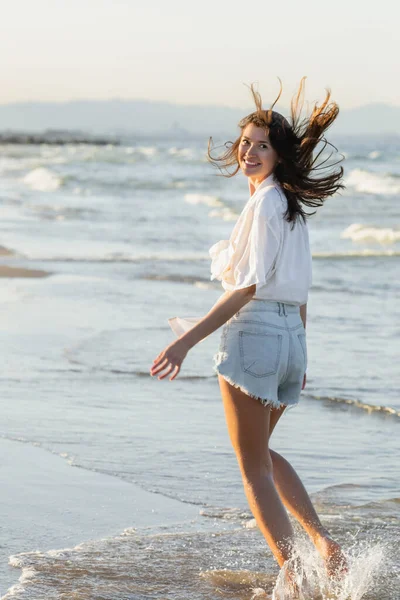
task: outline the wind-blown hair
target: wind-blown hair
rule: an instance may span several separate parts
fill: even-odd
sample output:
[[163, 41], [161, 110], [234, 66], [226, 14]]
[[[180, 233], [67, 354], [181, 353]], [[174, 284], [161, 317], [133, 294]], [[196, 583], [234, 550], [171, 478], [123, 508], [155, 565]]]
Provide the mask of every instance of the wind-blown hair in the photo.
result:
[[[269, 110], [263, 110], [261, 97], [252, 84], [250, 87], [257, 110], [241, 120], [238, 125], [242, 134], [233, 142], [228, 142], [224, 145], [227, 149], [221, 156], [213, 157], [211, 153], [212, 138], [209, 138], [207, 156], [209, 161], [220, 170], [224, 177], [233, 177], [240, 169], [238, 158], [238, 150], [244, 128], [250, 123], [264, 129], [269, 138], [271, 145], [278, 155], [278, 162], [274, 170], [274, 174], [284, 191], [288, 204], [286, 219], [294, 224], [299, 216], [304, 220], [308, 215], [304, 210], [303, 205], [316, 208], [322, 206], [324, 201], [339, 190], [344, 188], [342, 181], [343, 167], [332, 170], [341, 160], [329, 164], [332, 153], [317, 163], [328, 145], [337, 150], [324, 136], [325, 131], [332, 125], [339, 113], [338, 105], [330, 101], [331, 93], [327, 89], [325, 99], [319, 107], [316, 103], [309, 116], [302, 118], [301, 115], [304, 103], [304, 95], [305, 77], [302, 77], [297, 94], [291, 100], [291, 123], [281, 114], [273, 110], [282, 93], [282, 84], [280, 80], [280, 92]], [[321, 145], [314, 158], [313, 152], [319, 144]], [[233, 172], [227, 170], [233, 166]], [[330, 171], [321, 174], [324, 169]]]

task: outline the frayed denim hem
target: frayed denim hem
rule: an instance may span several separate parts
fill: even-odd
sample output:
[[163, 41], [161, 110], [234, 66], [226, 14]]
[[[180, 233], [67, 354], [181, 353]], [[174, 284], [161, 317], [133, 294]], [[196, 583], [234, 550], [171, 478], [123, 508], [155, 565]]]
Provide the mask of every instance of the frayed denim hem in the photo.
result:
[[[278, 400], [272, 400], [268, 398], [262, 398], [251, 393], [246, 389], [242, 386], [233, 381], [230, 377], [220, 372], [216, 366], [214, 370], [217, 374], [221, 375], [229, 384], [236, 388], [240, 390], [247, 395], [261, 402], [264, 407], [271, 406], [272, 408], [276, 408], [289, 407]], [[292, 408], [296, 405], [291, 405]]]
[[237, 389], [239, 389], [248, 396], [253, 398], [259, 401], [264, 407], [271, 406], [272, 408], [279, 409], [285, 407], [286, 409], [284, 414], [288, 412], [290, 409], [294, 408], [298, 405], [299, 401], [298, 399], [295, 403], [288, 404], [281, 403], [278, 399], [274, 400], [268, 398], [263, 398], [252, 393], [243, 386], [234, 381], [230, 376], [225, 374], [221, 372], [219, 368], [221, 364], [225, 362], [228, 358], [228, 353], [225, 351], [218, 351], [214, 356], [214, 363], [213, 370], [217, 375], [221, 375], [227, 382]]

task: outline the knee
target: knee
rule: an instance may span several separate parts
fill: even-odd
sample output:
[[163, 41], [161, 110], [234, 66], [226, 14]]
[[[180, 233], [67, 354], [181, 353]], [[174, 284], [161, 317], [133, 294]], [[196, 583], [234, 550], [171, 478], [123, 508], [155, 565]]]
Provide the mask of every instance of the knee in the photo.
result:
[[264, 456], [256, 456], [242, 455], [238, 456], [238, 461], [244, 484], [256, 484], [259, 480], [263, 480], [267, 477], [273, 475], [273, 462], [268, 450]]

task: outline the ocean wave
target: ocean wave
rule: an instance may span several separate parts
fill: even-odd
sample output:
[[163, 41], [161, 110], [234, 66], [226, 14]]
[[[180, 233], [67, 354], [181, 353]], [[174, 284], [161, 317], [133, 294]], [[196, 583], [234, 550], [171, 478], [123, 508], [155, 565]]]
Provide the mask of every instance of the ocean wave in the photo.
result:
[[339, 397], [331, 396], [320, 396], [308, 393], [306, 395], [310, 399], [326, 402], [326, 401], [338, 404], [345, 404], [357, 408], [366, 412], [369, 414], [376, 414], [387, 415], [396, 418], [400, 418], [400, 411], [392, 407], [386, 406], [376, 405], [372, 405], [356, 399], [348, 399]]
[[317, 252], [312, 254], [313, 259], [332, 259], [343, 260], [355, 258], [384, 257], [396, 257], [400, 256], [400, 251], [392, 250], [381, 250], [366, 249], [358, 251], [338, 252]]
[[149, 180], [134, 178], [130, 176], [124, 177], [120, 174], [118, 178], [107, 175], [101, 176], [94, 174], [85, 173], [83, 177], [80, 173], [68, 177], [68, 182], [75, 186], [72, 192], [77, 195], [91, 196], [98, 195], [102, 196], [110, 194], [114, 196], [124, 197], [132, 195], [132, 190], [139, 191], [158, 191], [182, 189], [189, 187], [189, 182], [182, 179], [173, 178], [163, 180]]
[[190, 148], [183, 148], [171, 147], [168, 151], [168, 155], [176, 157], [191, 158], [194, 156], [194, 151]]
[[146, 157], [151, 157], [155, 156], [158, 152], [158, 151], [157, 147], [153, 146], [139, 146], [135, 147], [129, 147], [125, 149], [125, 153], [128, 154], [138, 153], [139, 154]]
[[210, 207], [215, 207], [207, 214], [211, 218], [219, 218], [226, 221], [235, 221], [239, 216], [239, 214], [226, 205], [217, 196], [201, 194], [185, 194], [184, 198], [185, 202], [195, 205], [199, 204], [203, 204]]
[[86, 256], [55, 255], [51, 256], [36, 255], [32, 257], [27, 256], [28, 261], [30, 259], [45, 262], [69, 262], [73, 263], [77, 262], [86, 263], [128, 263], [165, 262], [187, 262], [210, 261], [209, 256], [200, 253], [191, 255], [178, 255], [165, 253], [142, 255], [132, 255], [116, 252], [102, 255]]
[[[79, 360], [65, 352], [66, 359], [73, 364], [80, 365], [83, 367], [89, 367], [91, 371], [94, 371], [104, 373], [109, 373], [115, 375], [127, 375], [131, 377], [134, 376], [140, 378], [144, 378], [148, 379], [151, 377], [149, 371], [142, 371], [108, 367], [101, 365], [97, 367], [84, 362], [84, 360]], [[179, 380], [190, 381], [194, 381], [212, 379], [216, 378], [214, 374], [206, 375], [186, 375], [179, 373]]]
[[[126, 375], [130, 377], [135, 376], [135, 377], [149, 379], [151, 376], [148, 370], [144, 371], [132, 369], [117, 368], [112, 366], [96, 365], [91, 364], [90, 360], [85, 360], [85, 358], [79, 358], [74, 354], [75, 350], [79, 352], [79, 348], [74, 349], [65, 349], [64, 354], [67, 361], [72, 364], [88, 368], [94, 372], [109, 373], [113, 375]], [[186, 381], [194, 381], [212, 379], [216, 378], [214, 373], [207, 375], [191, 375], [179, 374], [179, 379]], [[71, 371], [79, 371], [76, 369], [71, 369]]]
[[239, 216], [240, 215], [228, 207], [227, 208], [226, 206], [219, 209], [215, 209], [209, 212], [208, 216], [212, 218], [220, 218], [225, 221], [235, 221]]
[[208, 506], [205, 508], [200, 510], [199, 515], [206, 518], [217, 519], [227, 521], [234, 521], [238, 522], [249, 521], [253, 519], [251, 512], [248, 510], [244, 510], [240, 508], [232, 507], [222, 507]]
[[53, 205], [39, 204], [37, 205], [29, 206], [29, 211], [44, 220], [55, 220], [59, 221], [68, 220], [82, 220], [88, 218], [92, 219], [99, 213], [96, 209], [87, 207], [67, 206], [59, 206]]
[[[208, 254], [200, 253], [178, 255], [180, 254], [159, 253], [131, 255], [127, 253], [113, 252], [102, 254], [75, 256], [68, 254], [51, 254], [49, 249], [48, 255], [36, 253], [31, 255], [21, 253], [16, 250], [17, 255], [23, 257], [27, 260], [32, 260], [44, 262], [64, 263], [122, 264], [126, 263], [139, 264], [164, 262], [169, 263], [208, 263], [210, 259]], [[392, 258], [400, 257], [400, 251], [390, 249], [381, 251], [366, 249], [360, 251], [337, 253], [339, 252], [317, 252], [312, 254], [314, 260], [338, 260], [365, 259], [372, 257], [377, 258]], [[219, 281], [215, 284], [208, 279], [197, 276], [188, 278], [176, 275], [142, 275], [138, 278], [146, 280], [160, 280], [181, 282], [186, 281], [200, 288], [207, 289], [214, 288], [215, 285], [219, 286]], [[72, 218], [71, 214], [68, 218]]]
[[371, 160], [375, 160], [381, 157], [382, 156], [382, 152], [380, 151], [374, 150], [376, 151], [372, 151], [368, 154], [368, 158]]
[[367, 242], [377, 243], [386, 245], [396, 243], [400, 241], [400, 229], [386, 228], [382, 228], [355, 223], [348, 227], [342, 232], [341, 237], [343, 239], [350, 239], [354, 242], [360, 243]]
[[358, 505], [352, 508], [359, 509], [364, 508], [369, 509], [380, 510], [388, 508], [390, 509], [393, 508], [393, 504], [397, 512], [398, 509], [396, 505], [400, 504], [400, 497], [394, 497], [368, 502], [364, 504]]
[[352, 188], [359, 192], [368, 194], [387, 195], [396, 195], [400, 193], [400, 183], [398, 178], [390, 174], [379, 174], [361, 169], [353, 169], [346, 178], [345, 183], [347, 188]]
[[43, 167], [39, 167], [34, 169], [24, 176], [22, 180], [27, 186], [36, 191], [45, 191], [49, 192], [54, 191], [60, 188], [63, 182], [62, 178], [57, 175], [50, 170]]
[[212, 195], [194, 194], [185, 194], [184, 199], [187, 203], [195, 205], [198, 204], [204, 204], [208, 206], [223, 206], [223, 204], [217, 197]]
[[202, 278], [198, 276], [183, 275], [177, 274], [151, 274], [149, 275], [142, 275], [138, 277], [140, 279], [154, 281], [167, 281], [179, 283], [187, 283], [192, 284], [198, 287], [204, 287], [208, 289], [210, 287], [220, 287], [220, 282], [212, 282], [208, 279]]
[[[131, 527], [125, 528], [121, 534], [82, 542], [73, 547], [40, 551], [27, 551], [9, 556], [9, 565], [22, 571], [19, 582], [4, 594], [4, 600], [43, 598], [163, 598], [167, 597], [179, 600], [205, 600], [210, 598], [253, 599], [277, 597], [282, 598], [292, 597], [285, 582], [285, 570], [278, 571], [270, 553], [264, 553], [259, 531], [240, 528], [214, 528], [210, 531], [195, 530], [192, 524], [181, 520], [177, 525], [165, 522], [154, 531]], [[307, 580], [308, 592], [306, 598], [352, 598], [356, 600], [373, 597], [382, 600], [394, 598], [398, 590], [395, 561], [390, 559], [396, 548], [395, 535], [383, 545], [377, 534], [362, 537], [351, 523], [347, 534], [352, 544], [346, 551], [350, 575], [337, 581], [328, 578], [325, 564], [309, 540], [297, 536], [293, 549], [293, 571], [298, 582]], [[162, 512], [157, 504], [148, 499], [146, 505], [141, 497], [137, 500], [149, 511]], [[297, 565], [301, 566], [301, 571], [297, 572]]]

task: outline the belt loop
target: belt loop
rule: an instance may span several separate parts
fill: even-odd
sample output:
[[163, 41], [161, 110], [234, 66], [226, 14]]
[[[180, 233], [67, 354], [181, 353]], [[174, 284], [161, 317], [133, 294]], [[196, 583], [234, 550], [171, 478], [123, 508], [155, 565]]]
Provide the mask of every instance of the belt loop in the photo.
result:
[[279, 316], [282, 316], [282, 306], [280, 302], [278, 302], [279, 314]]
[[285, 304], [283, 302], [283, 312], [285, 317], [287, 317], [287, 309]]

